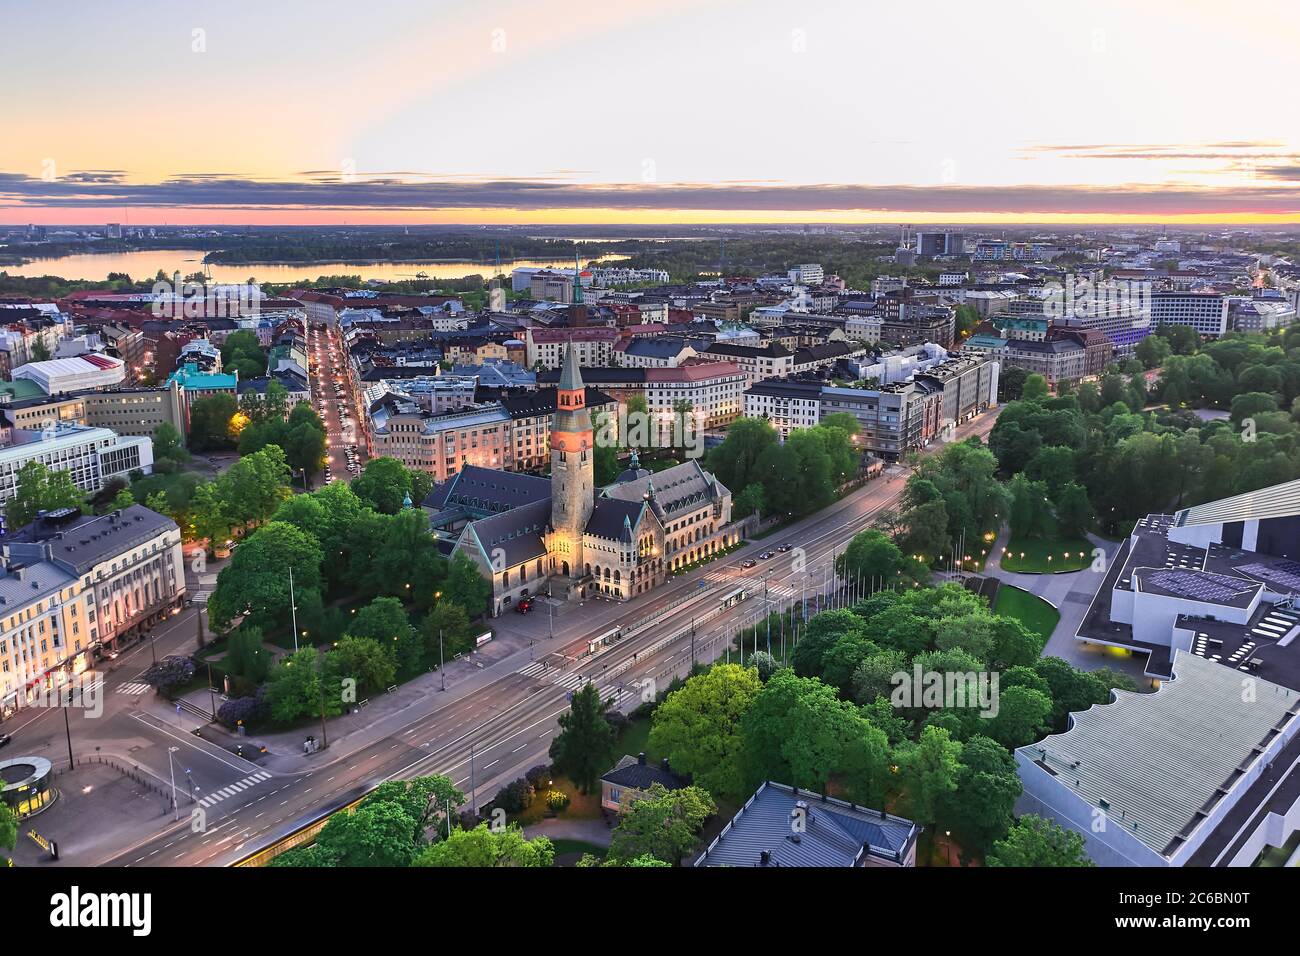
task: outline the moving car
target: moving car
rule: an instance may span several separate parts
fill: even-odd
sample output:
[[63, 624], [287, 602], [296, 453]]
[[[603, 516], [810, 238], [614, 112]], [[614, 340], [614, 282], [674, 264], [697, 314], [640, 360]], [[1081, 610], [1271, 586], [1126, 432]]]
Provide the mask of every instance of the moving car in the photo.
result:
[[747, 569], [754, 568], [757, 562], [753, 559], [747, 559], [742, 561], [740, 567]]

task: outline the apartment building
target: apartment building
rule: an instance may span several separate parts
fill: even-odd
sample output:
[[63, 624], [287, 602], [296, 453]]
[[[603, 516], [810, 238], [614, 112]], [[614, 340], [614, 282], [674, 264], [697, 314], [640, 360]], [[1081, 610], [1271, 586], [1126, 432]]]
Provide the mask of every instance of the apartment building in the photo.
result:
[[83, 514], [79, 509], [65, 509], [40, 515], [35, 521], [4, 538], [3, 553], [5, 562], [47, 561], [80, 579], [82, 593], [87, 596], [85, 622], [90, 646], [98, 642], [109, 648], [125, 637], [146, 629], [182, 608], [186, 589], [180, 528], [172, 519], [137, 504], [99, 516]]
[[858, 447], [888, 461], [900, 461], [908, 452], [921, 449], [941, 433], [943, 400], [942, 390], [929, 383], [903, 382], [885, 385], [877, 389], [844, 388], [824, 386], [821, 393], [821, 417], [842, 412], [853, 415], [859, 426]]
[[[549, 457], [549, 425], [555, 412], [556, 392], [554, 388], [435, 416], [408, 395], [392, 390], [371, 403], [369, 436], [371, 457], [386, 456], [396, 458], [409, 468], [424, 471], [440, 482], [448, 480], [469, 465], [497, 471], [521, 471], [542, 468]], [[589, 388], [587, 402], [593, 412], [612, 409], [613, 399]]]
[[678, 366], [697, 355], [696, 348], [684, 338], [679, 336], [653, 335], [655, 336], [638, 336], [619, 342], [615, 349], [615, 357], [618, 364], [628, 367], [653, 368], [669, 368]]
[[0, 561], [0, 717], [7, 717], [33, 701], [44, 700], [51, 689], [57, 689], [72, 674], [84, 670], [89, 664], [85, 653], [90, 646], [89, 629], [86, 616], [94, 607], [91, 597], [83, 598], [81, 579], [47, 561], [7, 561]]
[[524, 330], [527, 361], [530, 368], [558, 369], [562, 363], [565, 351], [572, 344], [576, 360], [581, 367], [609, 366], [616, 364], [615, 347], [619, 340], [620, 333], [615, 329], [599, 327], [581, 328], [530, 328]]
[[915, 375], [914, 382], [921, 386], [931, 386], [941, 391], [941, 414], [943, 423], [955, 425], [965, 422], [997, 403], [998, 364], [981, 357], [958, 355]]
[[74, 399], [84, 407], [83, 424], [110, 429], [119, 435], [151, 437], [159, 425], [167, 423], [183, 433], [184, 417], [172, 391], [166, 388], [140, 388], [84, 393]]
[[735, 345], [715, 342], [702, 355], [709, 358], [730, 362], [738, 367], [746, 376], [747, 384], [751, 386], [766, 379], [786, 377], [793, 373], [794, 353], [782, 346], [773, 344], [760, 347]]
[[745, 373], [734, 363], [696, 359], [674, 368], [653, 368], [645, 370], [645, 396], [650, 415], [673, 411], [682, 402], [688, 403], [705, 428], [716, 428], [727, 424], [739, 417], [744, 409], [744, 396], [747, 380]]
[[768, 420], [783, 441], [795, 430], [812, 427], [820, 422], [823, 385], [817, 381], [805, 381], [789, 379], [770, 379], [756, 383], [744, 392], [744, 412], [746, 417], [763, 418]]
[[1154, 329], [1163, 324], [1185, 325], [1191, 327], [1200, 335], [1213, 338], [1221, 336], [1228, 331], [1229, 297], [1218, 293], [1185, 291], [1155, 291], [1150, 294], [1151, 300], [1150, 328]]

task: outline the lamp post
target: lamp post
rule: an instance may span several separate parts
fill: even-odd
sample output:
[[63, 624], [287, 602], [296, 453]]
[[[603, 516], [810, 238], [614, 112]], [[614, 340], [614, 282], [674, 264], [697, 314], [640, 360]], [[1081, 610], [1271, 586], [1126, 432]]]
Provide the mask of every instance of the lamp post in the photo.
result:
[[439, 669], [441, 680], [441, 691], [446, 691], [444, 651], [443, 638], [443, 629], [439, 628]]
[[294, 648], [295, 654], [299, 650], [298, 637], [298, 631], [296, 621], [296, 605], [293, 576], [293, 568], [291, 564], [289, 567], [289, 583], [291, 612], [294, 640]]
[[63, 708], [65, 721], [65, 731], [67, 742], [69, 761], [69, 769], [73, 770], [73, 753], [70, 734], [70, 726], [68, 714], [72, 701], [72, 691], [69, 689], [67, 702]]
[[169, 760], [169, 768], [171, 783], [171, 799], [174, 817], [174, 821], [178, 819], [178, 806], [176, 794], [174, 767], [174, 761], [173, 757], [174, 753], [178, 751], [178, 747], [173, 746], [168, 748]]

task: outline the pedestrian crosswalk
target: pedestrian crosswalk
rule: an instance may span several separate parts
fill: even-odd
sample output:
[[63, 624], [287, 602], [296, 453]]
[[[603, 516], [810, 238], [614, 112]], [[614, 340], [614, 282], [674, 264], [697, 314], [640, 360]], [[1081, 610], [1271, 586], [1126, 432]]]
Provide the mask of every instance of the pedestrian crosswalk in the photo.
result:
[[135, 695], [140, 695], [145, 693], [152, 689], [148, 683], [137, 681], [133, 681], [122, 684], [116, 689], [116, 693], [120, 694]]
[[218, 790], [199, 800], [199, 804], [204, 807], [210, 807], [223, 800], [233, 796], [271, 778], [270, 774], [264, 771], [258, 771], [233, 784]]
[[555, 663], [543, 660], [531, 662], [516, 672], [521, 676], [548, 680], [553, 684], [569, 690], [574, 690], [581, 686], [586, 679], [583, 675], [573, 672], [564, 672]]
[[569, 690], [575, 690], [579, 688], [585, 683], [586, 679], [583, 675], [575, 673], [558, 675], [552, 679], [552, 683]]

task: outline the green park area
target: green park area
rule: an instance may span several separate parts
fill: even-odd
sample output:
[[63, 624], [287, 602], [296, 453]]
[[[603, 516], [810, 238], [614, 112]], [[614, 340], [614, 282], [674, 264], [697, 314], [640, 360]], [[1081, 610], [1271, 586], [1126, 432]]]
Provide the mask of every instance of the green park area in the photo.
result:
[[1004, 585], [999, 588], [993, 610], [995, 614], [1014, 618], [1018, 620], [1027, 628], [1041, 635], [1045, 641], [1050, 638], [1061, 615], [1051, 604], [1020, 588]]
[[1022, 538], [1012, 537], [1007, 545], [1001, 561], [1002, 568], [1008, 572], [1031, 573], [1049, 573], [1067, 571], [1076, 571], [1088, 568], [1093, 560], [1094, 545], [1085, 539], [1077, 537], [1061, 538]]

